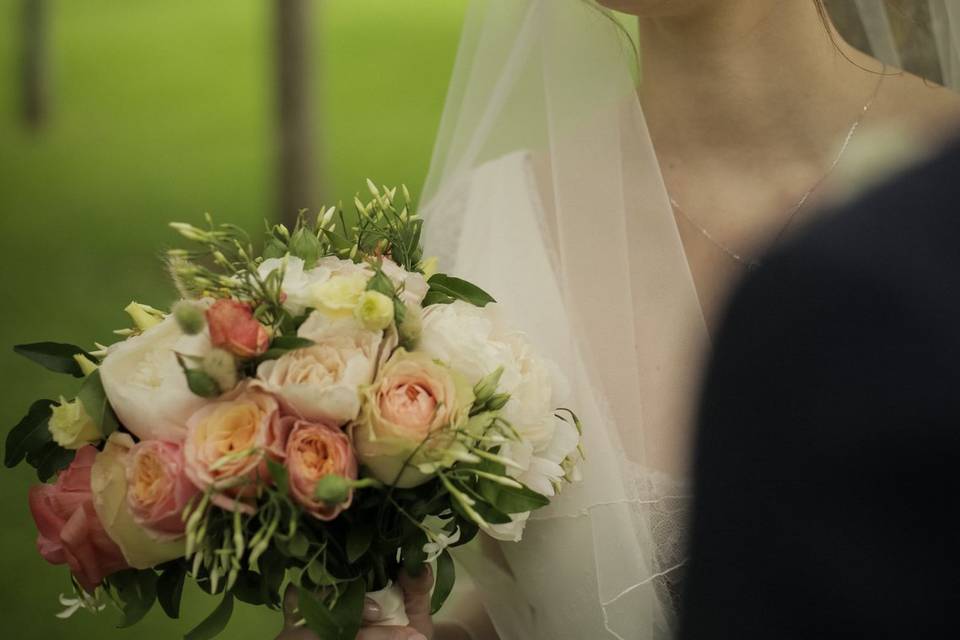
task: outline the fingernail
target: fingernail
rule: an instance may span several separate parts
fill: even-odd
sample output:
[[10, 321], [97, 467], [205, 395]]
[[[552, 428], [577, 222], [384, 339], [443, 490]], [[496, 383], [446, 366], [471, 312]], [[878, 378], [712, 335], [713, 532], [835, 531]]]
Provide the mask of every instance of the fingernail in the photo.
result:
[[377, 621], [381, 619], [382, 615], [382, 610], [379, 604], [374, 601], [369, 599], [365, 599], [363, 607], [363, 619], [369, 621]]

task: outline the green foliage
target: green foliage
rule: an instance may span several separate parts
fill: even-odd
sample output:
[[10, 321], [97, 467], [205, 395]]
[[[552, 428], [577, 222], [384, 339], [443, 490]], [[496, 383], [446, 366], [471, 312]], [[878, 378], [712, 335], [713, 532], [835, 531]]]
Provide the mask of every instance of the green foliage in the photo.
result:
[[119, 428], [119, 421], [108, 401], [103, 385], [99, 368], [86, 377], [77, 397], [81, 401], [86, 412], [93, 421], [100, 429], [105, 439]]
[[46, 482], [52, 478], [60, 471], [68, 467], [75, 457], [75, 451], [62, 448], [53, 441], [49, 441], [40, 448], [27, 454], [26, 459], [28, 463], [36, 469], [38, 479], [42, 482]]
[[374, 527], [370, 523], [360, 522], [350, 528], [347, 536], [346, 547], [346, 555], [348, 563], [355, 563], [369, 550], [375, 533]]
[[9, 433], [6, 440], [4, 462], [6, 467], [11, 468], [20, 463], [29, 453], [37, 451], [51, 440], [48, 426], [48, 422], [52, 412], [52, 408], [56, 403], [51, 400], [38, 400], [31, 405], [27, 413]]
[[151, 609], [157, 598], [157, 575], [151, 570], [143, 570], [130, 569], [110, 575], [109, 584], [115, 592], [123, 616], [117, 628], [127, 628], [139, 622]]
[[312, 346], [314, 342], [308, 339], [292, 335], [287, 335], [283, 336], [278, 336], [272, 340], [267, 351], [257, 358], [256, 363], [279, 358], [291, 351]]
[[78, 378], [85, 376], [82, 370], [73, 355], [82, 355], [95, 362], [95, 358], [81, 348], [74, 345], [51, 342], [40, 342], [36, 343], [19, 345], [13, 347], [15, 352], [54, 372], [68, 374]]
[[36, 469], [38, 480], [45, 482], [61, 470], [67, 467], [74, 458], [75, 452], [61, 447], [52, 440], [48, 425], [54, 403], [50, 400], [38, 400], [32, 404], [27, 413], [9, 433], [6, 442], [4, 464], [10, 469], [24, 460]]
[[232, 593], [227, 592], [220, 603], [210, 615], [185, 635], [183, 640], [209, 640], [220, 634], [226, 627], [233, 613], [234, 603], [234, 597]]
[[456, 300], [462, 300], [478, 307], [484, 307], [488, 304], [496, 302], [493, 297], [475, 285], [459, 278], [442, 274], [435, 274], [428, 280], [430, 288], [423, 303], [424, 307], [436, 304], [448, 304]]
[[326, 604], [306, 590], [301, 588], [299, 594], [299, 609], [310, 629], [325, 640], [355, 640], [361, 624], [363, 600], [367, 590], [364, 581], [356, 580], [348, 584], [346, 590], [334, 598], [331, 603]]
[[181, 562], [177, 562], [164, 570], [157, 581], [157, 598], [163, 610], [167, 616], [173, 619], [179, 618], [183, 588], [186, 575], [186, 567]]
[[438, 613], [449, 596], [452, 591], [455, 581], [455, 566], [449, 551], [444, 550], [437, 559], [437, 565], [435, 573], [435, 584], [431, 600], [431, 614]]

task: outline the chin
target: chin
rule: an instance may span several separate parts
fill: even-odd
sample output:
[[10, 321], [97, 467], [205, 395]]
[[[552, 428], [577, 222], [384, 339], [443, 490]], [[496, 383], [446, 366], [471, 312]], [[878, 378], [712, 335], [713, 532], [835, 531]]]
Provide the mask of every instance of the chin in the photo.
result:
[[642, 17], [661, 17], [682, 15], [690, 13], [712, 0], [596, 0], [600, 5], [613, 10]]

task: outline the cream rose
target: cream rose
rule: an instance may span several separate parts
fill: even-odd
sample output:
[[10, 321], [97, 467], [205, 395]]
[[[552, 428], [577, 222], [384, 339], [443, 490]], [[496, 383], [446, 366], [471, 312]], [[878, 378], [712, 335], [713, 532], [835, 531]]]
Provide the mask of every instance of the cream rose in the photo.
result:
[[186, 476], [201, 490], [213, 489], [215, 493], [212, 502], [224, 509], [253, 513], [253, 507], [245, 500], [257, 496], [260, 481], [269, 481], [269, 475], [265, 467], [265, 456], [282, 452], [286, 437], [279, 415], [278, 403], [271, 395], [250, 386], [240, 386], [235, 392], [205, 406], [189, 418], [187, 436], [183, 448]]
[[96, 511], [107, 534], [119, 547], [130, 566], [139, 569], [145, 569], [184, 556], [186, 550], [184, 538], [171, 541], [158, 541], [136, 522], [128, 507], [127, 495], [128, 491], [127, 471], [130, 453], [134, 445], [133, 439], [127, 433], [115, 432], [108, 440], [103, 451], [97, 455], [92, 467], [90, 485]]
[[176, 353], [203, 358], [211, 349], [209, 335], [206, 331], [194, 336], [187, 336], [182, 333], [175, 319], [171, 316], [140, 334], [111, 346], [100, 368], [103, 386], [112, 407], [123, 425], [141, 440], [156, 439], [178, 442], [185, 438], [187, 419], [208, 401], [190, 391], [182, 369], [176, 358]]
[[400, 348], [384, 366], [377, 380], [365, 392], [365, 402], [361, 416], [352, 429], [354, 447], [360, 460], [378, 480], [404, 488], [416, 486], [429, 479], [429, 475], [420, 471], [419, 465], [441, 462], [457, 445], [451, 431], [466, 420], [474, 398], [470, 387], [456, 373], [422, 353], [408, 353]]
[[289, 352], [278, 359], [264, 362], [258, 369], [258, 378], [264, 387], [279, 398], [287, 410], [306, 420], [341, 425], [356, 418], [359, 413], [361, 403], [360, 388], [372, 382], [381, 350], [386, 347], [383, 332], [364, 330], [353, 317], [332, 319], [321, 312], [314, 312], [300, 328], [297, 335], [314, 341], [313, 346]]

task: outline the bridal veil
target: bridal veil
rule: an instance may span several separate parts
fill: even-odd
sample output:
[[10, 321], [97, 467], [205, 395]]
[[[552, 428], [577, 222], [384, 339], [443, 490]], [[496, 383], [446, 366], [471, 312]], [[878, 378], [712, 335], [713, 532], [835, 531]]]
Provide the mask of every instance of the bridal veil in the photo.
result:
[[[474, 0], [469, 8], [423, 199], [427, 250], [441, 259], [441, 267], [461, 272], [465, 254], [481, 257], [491, 269], [468, 274], [497, 297], [526, 302], [517, 321], [548, 356], [557, 360], [570, 385], [570, 405], [584, 412], [586, 458], [582, 467], [583, 481], [568, 488], [550, 507], [533, 515], [521, 545], [503, 545], [508, 562], [489, 611], [502, 637], [601, 638], [655, 639], [669, 637], [683, 557], [682, 527], [688, 502], [684, 480], [699, 371], [710, 340], [637, 94], [639, 48], [626, 23], [589, 0]], [[928, 36], [907, 33], [880, 0], [855, 0], [857, 28], [874, 55], [896, 68], [915, 53], [915, 43], [935, 41], [940, 80], [955, 87], [960, 83], [960, 3], [942, 0], [925, 1]], [[490, 567], [475, 576], [481, 588], [496, 571]], [[518, 594], [506, 596], [511, 580]], [[489, 170], [499, 165], [510, 175]]]

